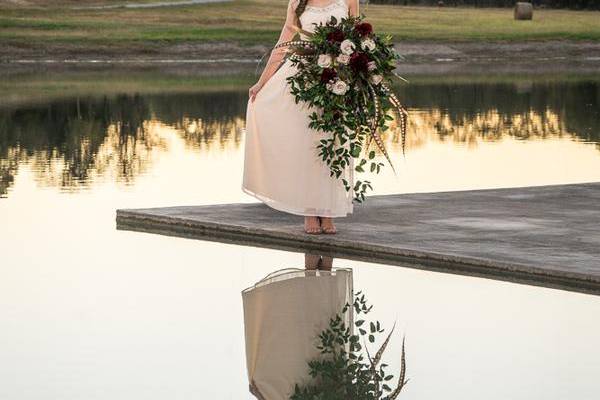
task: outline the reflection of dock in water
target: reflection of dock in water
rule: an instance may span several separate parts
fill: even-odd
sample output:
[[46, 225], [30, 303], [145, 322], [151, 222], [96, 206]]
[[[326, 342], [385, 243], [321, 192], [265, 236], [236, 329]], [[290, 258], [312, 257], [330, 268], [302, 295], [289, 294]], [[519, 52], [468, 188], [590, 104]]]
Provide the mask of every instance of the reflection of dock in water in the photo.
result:
[[117, 211], [117, 226], [122, 229], [296, 251], [315, 251], [340, 257], [445, 272], [469, 275], [583, 292], [600, 293], [600, 183], [521, 188], [403, 195], [373, 196], [364, 205], [355, 207], [355, 215], [338, 221], [338, 235], [305, 235], [302, 230], [302, 218], [275, 211], [262, 204], [239, 204], [161, 208]]

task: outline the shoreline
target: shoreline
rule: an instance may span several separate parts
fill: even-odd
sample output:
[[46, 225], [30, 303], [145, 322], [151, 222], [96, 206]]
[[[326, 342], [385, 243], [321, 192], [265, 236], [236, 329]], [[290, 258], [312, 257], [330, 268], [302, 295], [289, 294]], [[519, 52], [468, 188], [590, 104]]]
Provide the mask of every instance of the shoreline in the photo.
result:
[[[98, 46], [94, 47], [60, 43], [48, 45], [27, 47], [8, 43], [0, 43], [0, 66], [11, 64], [49, 64], [53, 63], [90, 64], [175, 64], [179, 63], [204, 64], [223, 62], [228, 63], [253, 64], [269, 51], [269, 45], [259, 45], [245, 46], [238, 43], [224, 42], [192, 42], [172, 44], [156, 43], [148, 43], [144, 45], [108, 46]], [[456, 63], [483, 64], [529, 64], [533, 63], [568, 64], [588, 64], [600, 68], [600, 42], [591, 41], [550, 40], [546, 41], [512, 42], [487, 41], [483, 42], [455, 42], [407, 41], [396, 43], [396, 49], [404, 58], [403, 64], [433, 64]]]
[[[261, 70], [264, 63], [259, 66], [258, 61], [270, 48], [266, 45], [245, 46], [230, 42], [216, 42], [206, 43], [191, 42], [174, 44], [162, 44], [154, 43], [151, 51], [146, 48], [86, 47], [60, 44], [49, 47], [24, 49], [0, 43], [0, 72], [6, 77], [13, 77], [22, 73], [39, 71], [63, 72], [96, 69], [132, 70], [150, 68], [165, 71], [182, 71], [186, 74], [197, 74], [224, 75], [241, 74], [252, 75]], [[569, 74], [600, 74], [600, 42], [562, 41], [505, 42], [425, 42], [407, 41], [396, 44], [397, 51], [405, 58], [398, 65], [397, 73], [404, 76], [479, 75], [484, 76], [490, 74], [522, 75]]]

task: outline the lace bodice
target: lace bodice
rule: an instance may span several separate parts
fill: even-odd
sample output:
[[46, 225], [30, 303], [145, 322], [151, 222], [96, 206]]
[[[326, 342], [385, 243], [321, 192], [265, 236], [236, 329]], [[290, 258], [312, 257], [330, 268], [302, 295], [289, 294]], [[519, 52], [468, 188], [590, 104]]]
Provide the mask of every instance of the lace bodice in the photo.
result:
[[333, 2], [324, 6], [313, 6], [307, 5], [304, 11], [300, 17], [300, 21], [304, 30], [311, 32], [313, 32], [316, 25], [327, 23], [333, 15], [339, 20], [348, 16], [348, 7], [345, 0], [333, 0]]

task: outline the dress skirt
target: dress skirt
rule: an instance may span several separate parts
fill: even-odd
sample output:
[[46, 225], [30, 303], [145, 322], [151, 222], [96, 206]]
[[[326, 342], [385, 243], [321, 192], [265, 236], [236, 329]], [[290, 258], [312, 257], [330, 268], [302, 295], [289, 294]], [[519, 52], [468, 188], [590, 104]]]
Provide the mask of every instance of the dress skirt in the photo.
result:
[[[244, 173], [242, 189], [246, 192], [274, 209], [293, 214], [305, 216], [342, 217], [353, 212], [352, 192], [347, 192], [341, 180], [330, 176], [329, 168], [318, 155], [317, 145], [325, 134], [308, 128], [312, 111], [305, 105], [296, 102], [289, 90], [289, 85], [286, 79], [297, 71], [288, 59], [266, 83], [257, 95], [254, 102], [248, 101], [246, 120]], [[347, 168], [345, 179], [352, 183], [352, 168]]]

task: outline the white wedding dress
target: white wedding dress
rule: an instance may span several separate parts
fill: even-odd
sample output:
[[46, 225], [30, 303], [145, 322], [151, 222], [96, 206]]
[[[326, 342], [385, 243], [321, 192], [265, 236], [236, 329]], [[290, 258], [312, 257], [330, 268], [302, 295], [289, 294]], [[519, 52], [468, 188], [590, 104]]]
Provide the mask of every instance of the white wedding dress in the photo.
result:
[[[289, 59], [280, 67], [261, 89], [253, 102], [248, 102], [246, 121], [245, 148], [245, 159], [242, 189], [274, 209], [303, 216], [342, 217], [352, 212], [352, 191], [346, 191], [341, 180], [329, 176], [329, 168], [318, 155], [317, 145], [323, 133], [308, 128], [310, 111], [303, 103], [296, 104], [294, 97], [290, 93], [287, 78], [296, 72]], [[330, 5], [322, 7], [307, 6], [300, 18], [302, 29], [313, 32], [315, 25], [326, 23], [334, 15], [338, 20], [348, 16], [348, 7], [345, 0], [335, 0]], [[347, 169], [345, 178], [351, 183], [352, 179], [351, 167]]]

